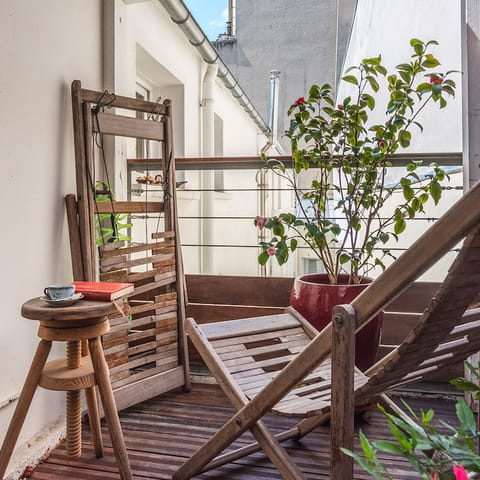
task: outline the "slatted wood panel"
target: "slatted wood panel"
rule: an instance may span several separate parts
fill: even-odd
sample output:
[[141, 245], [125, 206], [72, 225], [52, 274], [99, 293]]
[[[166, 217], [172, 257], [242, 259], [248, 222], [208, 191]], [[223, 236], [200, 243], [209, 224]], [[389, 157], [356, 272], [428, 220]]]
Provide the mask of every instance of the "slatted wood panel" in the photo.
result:
[[[173, 148], [172, 111], [170, 100], [166, 99], [162, 104], [142, 101], [105, 92], [97, 92], [81, 88], [81, 83], [77, 80], [72, 83], [72, 97], [78, 203], [70, 195], [67, 205], [74, 275], [75, 280], [96, 281], [98, 262], [102, 281], [127, 281], [135, 284], [134, 294], [128, 299], [125, 316], [117, 315], [111, 318], [111, 332], [103, 338], [118, 409], [122, 408], [180, 386], [189, 389], [189, 366], [183, 324], [185, 315], [184, 278], [178, 234], [178, 224], [176, 212], [175, 165]], [[152, 202], [111, 201], [95, 202], [91, 186], [98, 180], [90, 177], [95, 171], [93, 157], [93, 137], [97, 134], [156, 140], [160, 142], [161, 157], [158, 161], [162, 170], [162, 201]], [[154, 234], [152, 244], [126, 246], [120, 243], [109, 243], [100, 248], [100, 259], [97, 255], [95, 241], [95, 215], [99, 213], [130, 214], [147, 214], [153, 212], [162, 216], [162, 230]], [[126, 109], [132, 111], [133, 116], [124, 116], [114, 109]], [[96, 146], [103, 145], [103, 137], [96, 141]]]
[[[152, 399], [120, 412], [120, 417], [135, 480], [169, 480], [179, 465], [203, 444], [232, 415], [233, 410], [217, 386], [194, 384], [191, 393], [172, 392]], [[82, 435], [84, 441], [82, 458], [67, 460], [64, 444], [53, 450], [48, 458], [34, 470], [31, 480], [56, 480], [60, 479], [91, 480], [118, 480], [119, 476], [106, 429], [104, 431], [105, 457], [96, 460], [89, 431], [86, 427]], [[300, 442], [290, 441], [284, 443], [288, 451], [300, 466], [309, 480], [327, 480], [330, 443], [329, 425], [318, 427]], [[233, 463], [194, 477], [199, 480], [280, 480], [281, 476], [261, 451]], [[456, 425], [453, 402], [428, 398], [423, 400], [406, 399], [415, 410], [434, 408], [436, 413], [434, 421], [437, 426], [441, 420]], [[369, 439], [391, 439], [384, 417], [375, 409], [368, 412], [368, 421], [358, 421], [356, 428], [357, 434], [360, 427]], [[413, 480], [419, 477], [402, 458], [381, 454], [381, 458], [394, 470], [396, 480]], [[292, 419], [269, 415], [265, 419], [268, 426], [275, 432], [291, 427]], [[371, 477], [355, 465], [353, 480], [365, 480]], [[251, 442], [251, 434], [246, 434], [233, 445], [238, 447]], [[355, 436], [355, 450], [359, 452], [358, 439]]]
[[174, 247], [175, 236], [173, 232], [165, 232], [154, 242], [143, 245], [125, 246], [124, 242], [112, 243], [100, 248], [100, 265], [101, 279], [107, 281], [133, 282], [135, 286], [134, 292], [128, 297], [124, 306], [125, 315], [115, 314], [110, 318], [111, 330], [102, 338], [106, 357], [110, 370], [112, 386], [116, 389], [137, 383], [178, 367], [178, 324], [176, 282], [176, 263]]

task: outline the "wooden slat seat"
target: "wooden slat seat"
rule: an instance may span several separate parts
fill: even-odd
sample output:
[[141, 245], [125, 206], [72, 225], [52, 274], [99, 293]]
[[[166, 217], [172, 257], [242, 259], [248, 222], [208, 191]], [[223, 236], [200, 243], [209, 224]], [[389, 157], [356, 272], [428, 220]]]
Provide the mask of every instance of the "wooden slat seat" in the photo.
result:
[[[304, 323], [297, 317], [288, 312], [279, 315], [260, 317], [198, 325], [190, 323], [187, 329], [196, 328], [200, 329], [205, 338], [211, 343], [227, 370], [241, 387], [247, 398], [251, 399], [269, 383], [282, 368], [310, 342], [311, 338], [304, 329]], [[272, 408], [273, 412], [284, 416], [305, 417], [319, 414], [329, 410], [331, 362], [329, 356], [280, 401]], [[359, 386], [366, 383], [367, 377], [357, 369], [355, 383]]]

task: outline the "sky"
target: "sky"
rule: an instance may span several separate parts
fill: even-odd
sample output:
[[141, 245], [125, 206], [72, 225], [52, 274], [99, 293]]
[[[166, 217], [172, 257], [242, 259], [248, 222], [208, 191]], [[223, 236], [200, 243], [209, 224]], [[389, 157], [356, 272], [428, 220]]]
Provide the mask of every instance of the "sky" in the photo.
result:
[[226, 23], [228, 16], [228, 0], [184, 0], [184, 2], [191, 12], [205, 33], [209, 40], [215, 40], [220, 33], [224, 33], [226, 30]]

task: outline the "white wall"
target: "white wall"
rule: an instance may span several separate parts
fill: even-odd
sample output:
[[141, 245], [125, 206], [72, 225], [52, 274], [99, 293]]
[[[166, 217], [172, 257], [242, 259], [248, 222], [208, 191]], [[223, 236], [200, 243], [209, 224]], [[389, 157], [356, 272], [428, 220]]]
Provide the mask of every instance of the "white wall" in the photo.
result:
[[[126, 52], [122, 62], [124, 69], [117, 70], [115, 84], [123, 86], [124, 94], [135, 95], [135, 84], [130, 72], [136, 68], [155, 87], [155, 96], [173, 99], [174, 139], [176, 156], [197, 157], [204, 155], [203, 139], [202, 86], [207, 66], [197, 49], [193, 47], [178, 27], [172, 22], [159, 2], [155, 1], [122, 6], [122, 17], [126, 25], [116, 27], [122, 38], [119, 43]], [[223, 136], [214, 140], [223, 147], [223, 156], [256, 155], [266, 140], [250, 118], [220, 80], [216, 79], [214, 87], [214, 111], [223, 128], [216, 131]], [[240, 210], [254, 218], [256, 214], [256, 194], [252, 195], [254, 206], [250, 208], [251, 200], [240, 199], [224, 194], [178, 191], [179, 216], [195, 217], [224, 215], [226, 211], [237, 215]], [[251, 273], [257, 271], [256, 254], [251, 257], [250, 267], [246, 267], [245, 260], [237, 255], [238, 262], [231, 262], [230, 251], [216, 250], [212, 259], [212, 250], [205, 250], [198, 247], [185, 247], [184, 252], [184, 262], [187, 273], [205, 271], [225, 274], [223, 266], [228, 265], [228, 273], [245, 273], [245, 267]], [[232, 230], [223, 220], [213, 221], [193, 219], [180, 220], [181, 243], [197, 245], [210, 238], [216, 244], [229, 243]], [[199, 189], [213, 182], [213, 173], [205, 173], [202, 181], [199, 173], [190, 171], [185, 174], [188, 189]], [[238, 230], [238, 241], [243, 242], [253, 234], [253, 245], [256, 241], [254, 225], [250, 222]], [[117, 158], [117, 171], [121, 170], [125, 158]], [[120, 181], [121, 189], [125, 189], [125, 181]], [[231, 175], [227, 171], [226, 179]], [[155, 229], [155, 222], [150, 223]]]
[[[457, 0], [358, 0], [356, 15], [344, 67], [356, 66], [361, 59], [381, 54], [384, 64], [390, 72], [397, 64], [408, 61], [412, 52], [409, 42], [411, 38], [417, 38], [423, 41], [436, 40], [440, 46], [433, 46], [432, 53], [443, 63], [437, 70], [442, 71], [454, 70], [461, 71], [461, 30], [462, 26], [461, 9], [461, 2]], [[416, 130], [412, 130], [412, 144], [408, 152], [460, 152], [462, 148], [462, 97], [461, 93], [462, 75], [458, 73], [450, 77], [457, 82], [457, 94], [454, 100], [449, 100], [449, 106], [440, 112], [436, 106], [429, 106], [419, 115], [418, 120], [424, 127], [424, 134], [418, 135]], [[385, 110], [383, 106], [387, 104], [387, 93], [382, 89], [382, 95], [376, 97], [378, 114], [375, 118], [381, 121]], [[351, 86], [342, 84], [338, 93], [339, 102], [345, 97]], [[401, 153], [406, 150], [399, 149], [397, 153]]]
[[[37, 322], [22, 319], [19, 308], [26, 299], [42, 295], [44, 286], [54, 283], [68, 282], [72, 280], [70, 256], [63, 199], [65, 194], [75, 192], [75, 179], [70, 86], [73, 79], [79, 79], [90, 88], [101, 88], [101, 0], [71, 0], [64, 2], [53, 0], [34, 2], [27, 0], [1, 0], [0, 6], [0, 145], [2, 170], [0, 196], [2, 208], [2, 230], [0, 254], [3, 275], [0, 280], [2, 309], [0, 347], [0, 404], [20, 391], [38, 341], [36, 334]], [[21, 435], [20, 444], [47, 425], [55, 421], [64, 411], [64, 396], [57, 392], [49, 392], [39, 389], [34, 398], [32, 406]], [[0, 440], [3, 438], [16, 401], [0, 410]], [[56, 355], [63, 354], [63, 346], [54, 349]]]
[[[404, 0], [400, 2], [393, 0], [359, 0], [351, 38], [345, 59], [344, 68], [356, 65], [364, 58], [380, 55], [390, 74], [397, 64], [409, 61], [412, 51], [409, 43], [411, 38], [417, 38], [423, 41], [436, 40], [440, 45], [431, 47], [431, 51], [442, 63], [436, 70], [442, 72], [455, 69], [459, 72], [451, 76], [457, 85], [455, 98], [447, 97], [448, 104], [445, 109], [440, 110], [437, 105], [428, 105], [417, 118], [424, 128], [422, 134], [416, 127], [412, 127], [412, 143], [408, 149], [399, 148], [397, 153], [438, 153], [459, 152], [463, 151], [462, 136], [462, 68], [461, 36], [462, 28], [461, 2], [457, 0]], [[405, 248], [418, 238], [432, 223], [425, 221], [414, 220], [407, 223], [407, 230], [401, 235], [399, 243], [393, 241], [388, 244], [390, 248]], [[455, 202], [462, 194], [461, 190], [445, 190], [442, 199], [437, 207], [431, 201], [426, 205], [424, 218], [437, 218]], [[453, 257], [450, 253], [433, 268], [420, 278], [425, 281], [441, 281]], [[387, 99], [387, 90], [382, 88], [376, 96], [376, 111], [370, 117], [369, 124], [384, 122]], [[351, 92], [351, 85], [342, 83], [338, 90], [338, 104]], [[451, 177], [450, 187], [461, 187], [461, 174], [456, 174]], [[384, 209], [394, 208], [397, 196], [393, 196]], [[380, 77], [379, 83], [385, 85], [387, 80]], [[371, 272], [371, 276], [378, 276], [378, 272]], [[386, 265], [392, 262], [388, 259]]]

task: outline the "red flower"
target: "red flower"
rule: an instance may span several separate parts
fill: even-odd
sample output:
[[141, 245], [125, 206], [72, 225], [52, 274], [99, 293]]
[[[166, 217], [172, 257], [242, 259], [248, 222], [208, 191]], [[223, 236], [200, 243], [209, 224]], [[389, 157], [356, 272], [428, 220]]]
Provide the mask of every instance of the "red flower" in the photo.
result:
[[341, 104], [337, 105], [337, 107], [338, 110], [343, 110], [344, 108], [345, 107]]
[[257, 227], [261, 230], [264, 228], [265, 222], [265, 218], [264, 218], [260, 216], [256, 216], [254, 222]]
[[268, 255], [270, 256], [274, 256], [276, 254], [276, 250], [275, 247], [269, 247], [267, 250]]
[[299, 97], [295, 102], [295, 106], [297, 106], [302, 105], [305, 101], [304, 97]]
[[385, 142], [384, 141], [380, 141], [378, 145], [379, 145], [380, 148], [383, 148], [385, 146]]
[[431, 475], [432, 479], [435, 480], [439, 480], [438, 474], [436, 472], [432, 472]]
[[436, 76], [432, 75], [430, 78], [430, 84], [436, 84], [440, 85], [444, 82], [444, 78], [441, 76]]
[[454, 464], [453, 466], [453, 470], [455, 475], [455, 479], [458, 480], [468, 480], [468, 475], [464, 467], [462, 466], [458, 466]]

